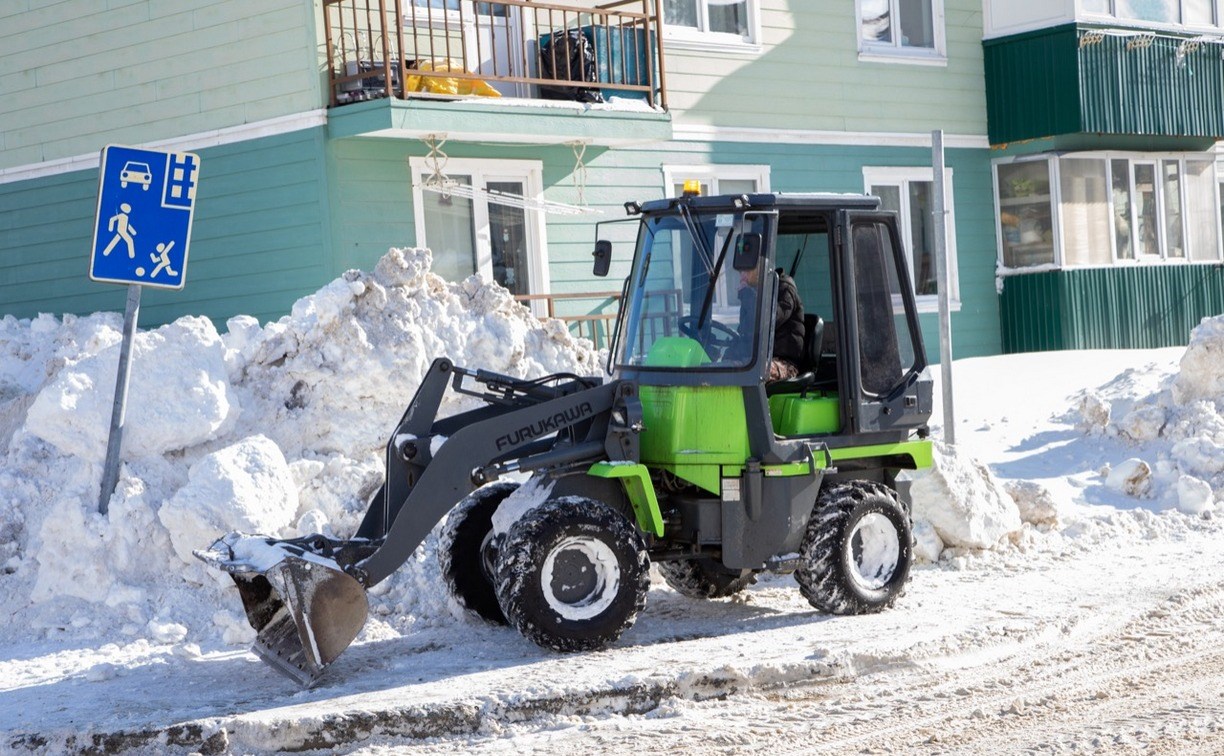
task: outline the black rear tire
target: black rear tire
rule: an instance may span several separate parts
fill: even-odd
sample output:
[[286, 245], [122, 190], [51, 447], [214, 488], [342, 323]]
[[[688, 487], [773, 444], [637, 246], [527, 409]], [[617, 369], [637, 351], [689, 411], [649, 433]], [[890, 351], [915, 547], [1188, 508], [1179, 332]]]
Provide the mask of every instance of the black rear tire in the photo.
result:
[[710, 559], [687, 559], [657, 563], [661, 574], [668, 585], [678, 593], [687, 597], [697, 599], [712, 599], [729, 597], [743, 590], [756, 581], [756, 573], [749, 571], [730, 571]]
[[893, 605], [905, 587], [912, 561], [912, 539], [909, 518], [896, 492], [882, 484], [870, 481], [853, 481], [832, 486], [822, 491], [810, 519], [800, 550], [800, 563], [795, 574], [802, 594], [818, 610], [832, 614], [853, 615], [879, 612]]
[[633, 524], [623, 515], [597, 500], [576, 496], [567, 496], [550, 500], [525, 513], [507, 532], [499, 547], [496, 569], [496, 590], [499, 604], [506, 618], [522, 635], [544, 648], [562, 652], [598, 650], [617, 640], [633, 623], [644, 606], [649, 585], [649, 559], [643, 540]]
[[495, 546], [492, 542], [492, 518], [499, 505], [518, 488], [518, 483], [499, 482], [478, 489], [460, 501], [451, 511], [440, 533], [437, 553], [443, 578], [450, 594], [464, 609], [492, 624], [507, 625], [507, 620], [498, 603], [493, 583], [493, 567]]

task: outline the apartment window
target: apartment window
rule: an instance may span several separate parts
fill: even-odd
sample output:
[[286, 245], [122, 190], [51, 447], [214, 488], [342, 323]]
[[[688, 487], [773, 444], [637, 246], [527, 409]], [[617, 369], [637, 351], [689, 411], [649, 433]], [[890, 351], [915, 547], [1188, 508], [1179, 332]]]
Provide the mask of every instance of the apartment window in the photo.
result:
[[548, 291], [548, 278], [544, 220], [540, 211], [524, 207], [515, 198], [542, 198], [542, 165], [537, 161], [449, 159], [444, 166], [445, 178], [456, 183], [459, 188], [448, 194], [432, 190], [433, 171], [424, 158], [411, 158], [417, 246], [430, 248], [433, 255], [433, 271], [448, 281], [460, 281], [475, 273], [480, 273], [516, 294], [542, 293]]
[[943, 0], [856, 0], [859, 35], [860, 59], [891, 59], [903, 62], [941, 63], [946, 61]]
[[[933, 170], [929, 168], [892, 168], [864, 167], [863, 172], [866, 191], [880, 198], [883, 209], [896, 212], [898, 216], [898, 228], [905, 248], [910, 277], [920, 310], [927, 311], [938, 307], [934, 227], [934, 191]], [[945, 185], [947, 201], [947, 240], [950, 299], [957, 300], [958, 296], [954, 216], [950, 200], [952, 196], [952, 170], [945, 171]]]
[[1114, 19], [1147, 22], [1157, 24], [1197, 26], [1216, 26], [1220, 18], [1216, 0], [1085, 0], [1083, 7], [1085, 12], [1092, 15], [1108, 16]]
[[663, 17], [667, 38], [681, 46], [729, 46], [733, 48], [756, 47], [759, 39], [759, 13], [756, 0], [663, 0]]
[[1006, 270], [1059, 265], [1066, 267], [1103, 266], [1116, 264], [1178, 262], [1215, 262], [1220, 260], [1220, 212], [1216, 167], [1206, 156], [1085, 153], [997, 164], [995, 168], [1002, 265]]

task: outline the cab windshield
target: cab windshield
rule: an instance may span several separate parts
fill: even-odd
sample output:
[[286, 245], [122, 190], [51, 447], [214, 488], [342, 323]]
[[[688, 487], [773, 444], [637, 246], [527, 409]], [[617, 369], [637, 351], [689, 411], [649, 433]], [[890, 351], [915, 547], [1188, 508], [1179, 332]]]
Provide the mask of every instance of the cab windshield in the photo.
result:
[[766, 263], [763, 256], [753, 271], [735, 271], [731, 264], [746, 232], [764, 233], [764, 218], [758, 214], [739, 212], [692, 212], [682, 207], [677, 214], [645, 217], [640, 228], [636, 254], [619, 334], [618, 365], [636, 368], [738, 369], [751, 365], [755, 359], [758, 309]]

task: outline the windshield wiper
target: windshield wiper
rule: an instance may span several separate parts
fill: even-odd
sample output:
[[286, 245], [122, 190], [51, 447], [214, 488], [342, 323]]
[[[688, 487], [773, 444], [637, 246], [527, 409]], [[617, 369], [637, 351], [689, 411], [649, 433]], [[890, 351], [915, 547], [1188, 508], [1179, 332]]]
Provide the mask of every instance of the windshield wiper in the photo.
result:
[[733, 225], [723, 244], [715, 263], [703, 302], [701, 311], [695, 327], [699, 333], [710, 312], [721, 268], [732, 241], [737, 235]]

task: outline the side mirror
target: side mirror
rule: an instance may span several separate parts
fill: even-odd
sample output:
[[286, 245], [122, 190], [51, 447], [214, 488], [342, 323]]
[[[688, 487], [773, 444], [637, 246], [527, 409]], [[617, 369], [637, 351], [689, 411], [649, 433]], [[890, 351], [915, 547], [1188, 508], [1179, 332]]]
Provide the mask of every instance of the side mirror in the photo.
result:
[[735, 270], [740, 271], [750, 270], [756, 268], [760, 259], [763, 245], [763, 236], [760, 232], [743, 233], [739, 246], [735, 252], [732, 265]]
[[600, 277], [607, 277], [610, 267], [612, 252], [612, 245], [610, 241], [600, 239], [596, 241], [594, 252], [592, 253], [594, 258], [593, 275]]

